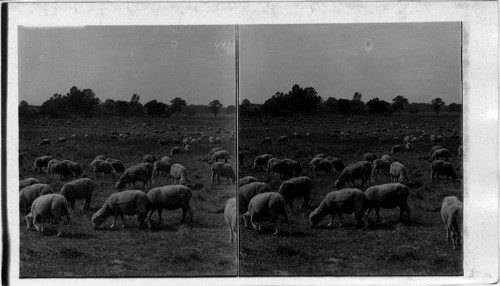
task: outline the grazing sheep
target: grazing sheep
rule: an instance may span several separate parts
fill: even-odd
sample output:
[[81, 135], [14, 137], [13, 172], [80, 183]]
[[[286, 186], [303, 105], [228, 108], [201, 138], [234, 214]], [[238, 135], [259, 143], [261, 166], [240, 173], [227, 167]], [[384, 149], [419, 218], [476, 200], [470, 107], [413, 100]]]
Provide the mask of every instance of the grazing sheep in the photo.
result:
[[155, 174], [159, 175], [159, 172], [162, 171], [166, 173], [166, 175], [170, 174], [171, 165], [173, 164], [163, 160], [160, 161], [155, 161], [153, 164], [154, 169], [153, 170], [153, 175]]
[[371, 175], [373, 168], [373, 164], [371, 162], [367, 161], [360, 161], [360, 162], [353, 163], [355, 164], [362, 165], [366, 168], [367, 172], [366, 174], [368, 179], [368, 182], [371, 182], [372, 180]]
[[401, 151], [402, 146], [398, 144], [399, 145], [396, 145], [392, 146], [391, 150], [391, 154], [394, 155], [396, 153]]
[[433, 146], [430, 151], [430, 155], [431, 155], [437, 150], [445, 148], [441, 145], [435, 145], [437, 146]]
[[75, 201], [81, 199], [85, 199], [85, 202], [81, 210], [89, 210], [90, 206], [94, 189], [94, 182], [90, 179], [86, 178], [82, 178], [66, 183], [61, 189], [60, 194], [64, 196], [71, 206], [71, 208], [74, 212], [75, 206]]
[[212, 155], [211, 160], [213, 162], [218, 162], [219, 158], [221, 160], [224, 160], [225, 164], [230, 158], [229, 153], [225, 150], [221, 150], [216, 152]]
[[267, 192], [271, 192], [271, 189], [269, 185], [265, 183], [261, 182], [253, 182], [243, 186], [240, 186], [238, 192], [238, 196], [240, 208], [240, 212], [243, 213], [247, 210], [248, 204], [250, 201], [255, 195]]
[[245, 176], [247, 177], [240, 178], [238, 182], [238, 186], [241, 187], [248, 184], [253, 182], [257, 182], [258, 181], [255, 177], [251, 176]]
[[143, 182], [142, 190], [145, 190], [147, 183], [151, 179], [150, 171], [143, 165], [138, 164], [130, 167], [126, 169], [115, 184], [116, 188], [120, 191], [124, 189], [127, 185], [132, 184], [136, 189], [135, 182], [139, 181]]
[[446, 238], [445, 242], [448, 243], [451, 237], [453, 244], [453, 248], [455, 249], [461, 245], [461, 238], [462, 238], [460, 225], [462, 220], [463, 212], [463, 205], [456, 196], [446, 196], [443, 200], [440, 212], [441, 216], [446, 228]]
[[394, 137], [393, 140], [394, 143], [403, 143], [403, 141], [398, 137]]
[[267, 163], [267, 165], [266, 172], [269, 173], [270, 171], [271, 164], [273, 164], [282, 160], [279, 159], [277, 158], [272, 157], [274, 158], [269, 159]]
[[119, 159], [107, 158], [105, 161], [110, 163], [115, 171], [119, 173], [123, 173], [125, 170], [126, 169], [125, 166], [122, 161], [118, 160]]
[[46, 145], [51, 146], [51, 142], [50, 139], [44, 139], [42, 138], [40, 142], [39, 142], [37, 146], [40, 147]]
[[224, 215], [225, 220], [229, 228], [230, 236], [230, 240], [229, 238], [230, 243], [233, 243], [235, 238], [237, 237], [237, 224], [236, 203], [236, 198], [229, 198], [226, 202], [225, 206]]
[[54, 158], [51, 156], [42, 156], [37, 158], [36, 158], [33, 165], [33, 171], [36, 172], [42, 172], [42, 168], [45, 167], [47, 168], [48, 167], [48, 163]]
[[109, 216], [114, 215], [114, 220], [110, 228], [114, 228], [119, 215], [121, 217], [123, 224], [122, 228], [125, 228], [124, 215], [138, 215], [138, 218], [141, 228], [144, 224], [145, 219], [149, 230], [151, 226], [149, 218], [147, 214], [147, 208], [150, 203], [148, 196], [142, 190], [124, 190], [126, 191], [111, 194], [107, 199], [103, 205], [92, 217], [93, 228], [97, 229]]
[[289, 178], [291, 177], [293, 172], [289, 165], [285, 162], [281, 160], [277, 161], [276, 161], [271, 164], [270, 165], [268, 169], [271, 172], [279, 173], [280, 178]]
[[387, 161], [389, 160], [381, 159], [377, 159], [373, 162], [372, 177], [375, 173], [376, 170], [378, 174], [379, 172], [379, 170], [385, 171], [389, 171], [390, 169], [391, 162]]
[[[32, 226], [34, 226], [38, 232], [43, 233], [44, 227], [44, 219], [53, 219], [58, 222], [58, 232], [56, 236], [62, 236], [61, 226], [62, 224], [61, 217], [65, 217], [70, 222], [72, 230], [72, 234], [74, 237], [74, 228], [73, 223], [71, 219], [68, 207], [68, 203], [66, 199], [62, 195], [58, 194], [46, 194], [36, 198], [31, 206], [31, 212], [25, 216], [25, 220], [27, 224], [27, 229], [31, 229]], [[41, 219], [41, 227], [38, 226], [37, 221]]]
[[168, 140], [164, 139], [158, 139], [158, 141], [157, 141], [159, 145], [168, 145]]
[[442, 157], [446, 159], [444, 160], [447, 161], [450, 156], [451, 158], [451, 155], [447, 148], [442, 148], [437, 150], [433, 153], [431, 158], [434, 160], [437, 160]]
[[269, 222], [275, 223], [275, 230], [274, 235], [277, 235], [279, 232], [278, 224], [276, 223], [279, 218], [279, 216], [283, 216], [284, 220], [290, 228], [290, 224], [285, 206], [285, 200], [279, 193], [271, 192], [266, 193], [258, 194], [251, 199], [248, 205], [248, 210], [243, 216], [246, 228], [251, 224], [255, 230], [260, 231], [261, 229], [261, 224], [257, 225], [257, 221], [261, 221], [265, 219], [270, 218]]
[[299, 162], [296, 161], [288, 158], [285, 158], [281, 160], [285, 162], [286, 162], [295, 174], [295, 175], [300, 176], [298, 175], [302, 174], [303, 170]]
[[143, 162], [149, 163], [152, 164], [156, 161], [157, 161], [156, 157], [155, 156], [150, 154], [147, 154], [143, 156]]
[[252, 168], [256, 171], [262, 172], [262, 166], [267, 166], [268, 161], [274, 157], [270, 154], [262, 154], [264, 155], [260, 155], [255, 158], [254, 163]]
[[271, 137], [264, 137], [259, 143], [258, 145], [260, 146], [266, 144], [272, 144], [272, 140]]
[[327, 157], [326, 160], [330, 161], [335, 170], [341, 172], [345, 167], [344, 163], [341, 160], [341, 159], [333, 157]]
[[149, 219], [156, 210], [158, 211], [159, 221], [160, 225], [162, 222], [162, 218], [161, 214], [163, 209], [170, 210], [175, 210], [181, 208], [183, 213], [180, 223], [183, 223], [185, 219], [186, 213], [189, 213], [190, 218], [190, 222], [193, 222], [193, 209], [191, 208], [190, 201], [192, 194], [191, 189], [185, 186], [181, 185], [173, 185], [169, 186], [166, 186], [154, 188], [149, 191], [147, 195], [151, 204], [151, 209], [149, 213]]
[[34, 200], [41, 195], [54, 193], [52, 187], [46, 184], [41, 184], [37, 183], [39, 184], [34, 184], [26, 187], [20, 190], [19, 195], [19, 205], [20, 209], [24, 211], [27, 214]]
[[37, 179], [33, 178], [26, 178], [28, 179], [21, 180], [19, 183], [19, 190], [20, 190], [31, 185], [35, 184], [39, 184], [39, 181]]
[[177, 139], [173, 139], [172, 142], [173, 145], [181, 146], [183, 144]]
[[444, 160], [436, 160], [431, 163], [431, 182], [433, 182], [435, 177], [438, 184], [439, 182], [439, 176], [443, 174], [446, 178], [447, 182], [449, 182], [450, 177], [453, 183], [457, 178], [457, 176], [451, 164], [451, 163], [443, 161]]
[[305, 209], [309, 203], [310, 197], [311, 192], [313, 187], [313, 182], [310, 178], [306, 176], [301, 177], [293, 178], [282, 183], [279, 188], [278, 193], [282, 195], [285, 200], [288, 204], [291, 210], [293, 210], [293, 199], [303, 197], [303, 201], [301, 209]]
[[221, 147], [215, 147], [211, 149], [210, 154], [210, 158], [215, 152], [220, 151], [224, 149]]
[[374, 153], [369, 152], [365, 154], [364, 153], [363, 160], [366, 161], [372, 162], [378, 158]]
[[389, 143], [390, 142], [388, 138], [382, 137], [380, 137], [379, 140], [381, 143]]
[[97, 179], [97, 174], [102, 172], [104, 177], [106, 174], [110, 174], [113, 178], [116, 174], [116, 173], [112, 165], [108, 162], [100, 160], [95, 160], [90, 163], [91, 170], [94, 174], [94, 179]]
[[311, 168], [314, 170], [315, 168], [319, 163], [320, 162], [323, 160], [325, 160], [325, 159], [320, 157], [316, 157], [312, 159], [310, 163]]
[[174, 155], [182, 153], [181, 152], [181, 151], [180, 147], [176, 146], [174, 147], [172, 147], [170, 152], [170, 156], [174, 156]]
[[177, 163], [171, 166], [170, 174], [172, 178], [172, 184], [177, 184], [184, 185], [187, 183], [189, 183], [189, 181], [187, 177], [187, 171], [185, 167]]
[[80, 164], [69, 160], [63, 160], [62, 162], [67, 164], [70, 168], [75, 174], [77, 178], [79, 177], [83, 174], [83, 170]]
[[212, 168], [212, 174], [211, 181], [213, 185], [214, 183], [215, 178], [217, 178], [217, 182], [220, 186], [220, 177], [226, 177], [226, 178], [228, 185], [230, 184], [229, 180], [230, 178], [233, 184], [236, 180], [236, 176], [233, 167], [229, 164], [228, 164], [221, 162], [217, 162], [212, 165], [211, 170]]
[[47, 174], [50, 174], [59, 175], [61, 180], [66, 180], [70, 178], [75, 176], [75, 174], [71, 169], [68, 164], [65, 163], [54, 159], [48, 164], [47, 170]]
[[393, 160], [391, 156], [386, 154], [385, 154], [380, 158], [388, 161], [391, 163], [393, 162]]
[[318, 153], [320, 154], [316, 154], [314, 158], [318, 158], [325, 159], [326, 157], [326, 155], [322, 153]]
[[99, 155], [95, 157], [94, 160], [100, 160], [104, 161], [107, 157], [103, 155]]
[[409, 207], [407, 201], [409, 194], [409, 188], [399, 183], [389, 183], [387, 184], [379, 185], [370, 187], [365, 191], [365, 195], [369, 203], [369, 207], [366, 215], [367, 217], [374, 207], [376, 212], [377, 218], [377, 223], [380, 219], [379, 210], [382, 206], [382, 208], [391, 209], [399, 206], [400, 212], [399, 221], [401, 221], [405, 210], [407, 214], [407, 221], [409, 222], [411, 219], [411, 212]]
[[161, 159], [161, 161], [164, 161], [170, 164], [173, 164], [173, 160], [168, 156], [163, 156]]
[[335, 191], [329, 192], [323, 199], [319, 206], [309, 215], [309, 219], [311, 228], [315, 227], [326, 215], [331, 214], [331, 219], [327, 227], [332, 226], [335, 215], [338, 215], [340, 222], [340, 226], [342, 226], [342, 220], [341, 213], [350, 214], [354, 213], [358, 226], [362, 226], [364, 221], [366, 226], [367, 221], [365, 211], [368, 206], [368, 201], [364, 194], [360, 189], [348, 188]]
[[277, 141], [278, 146], [279, 145], [282, 144], [286, 144], [288, 141], [288, 137], [286, 136], [280, 136]]
[[408, 142], [408, 143], [405, 144], [405, 148], [408, 152], [409, 151], [412, 149], [412, 144]]
[[184, 151], [185, 149], [186, 153], [189, 153], [190, 152], [192, 148], [191, 145], [187, 144], [184, 146]]
[[56, 144], [59, 143], [66, 143], [67, 142], [67, 138], [65, 137], [61, 137], [57, 139]]
[[355, 180], [357, 179], [362, 181], [362, 187], [364, 187], [365, 183], [365, 182], [369, 177], [368, 173], [371, 172], [364, 166], [366, 165], [356, 164], [352, 164], [348, 166], [344, 168], [344, 169], [335, 182], [335, 187], [339, 190], [344, 187], [347, 182], [350, 182], [353, 187], [355, 184]]
[[319, 172], [323, 172], [325, 175], [329, 173], [330, 174], [333, 176], [333, 172], [334, 168], [332, 163], [329, 161], [325, 159], [321, 159], [320, 161], [315, 162], [315, 164], [313, 166], [313, 170], [314, 178], [316, 178], [318, 173]]
[[461, 144], [458, 148], [458, 157], [461, 157], [463, 154], [463, 148]]
[[390, 166], [390, 170], [391, 182], [394, 183], [404, 183], [407, 179], [406, 175], [407, 173], [406, 169], [404, 165], [398, 162], [393, 162]]

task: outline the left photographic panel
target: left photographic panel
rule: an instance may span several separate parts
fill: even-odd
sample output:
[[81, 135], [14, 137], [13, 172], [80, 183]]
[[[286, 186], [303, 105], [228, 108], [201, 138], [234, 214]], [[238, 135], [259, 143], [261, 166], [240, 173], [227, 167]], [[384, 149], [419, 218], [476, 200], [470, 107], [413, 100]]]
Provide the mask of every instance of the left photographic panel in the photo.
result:
[[231, 236], [227, 222], [236, 212], [235, 174], [237, 165], [236, 146], [235, 27], [230, 25], [206, 26], [141, 26], [17, 27], [18, 49], [19, 201], [19, 233], [10, 233], [13, 239], [19, 238], [19, 278], [66, 277], [178, 277], [237, 276], [237, 233]]

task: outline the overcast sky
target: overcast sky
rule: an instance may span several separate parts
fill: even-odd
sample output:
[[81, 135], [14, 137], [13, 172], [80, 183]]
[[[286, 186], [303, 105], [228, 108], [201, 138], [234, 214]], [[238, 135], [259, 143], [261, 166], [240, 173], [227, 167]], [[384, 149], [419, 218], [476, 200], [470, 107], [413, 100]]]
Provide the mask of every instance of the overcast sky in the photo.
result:
[[325, 100], [329, 97], [352, 99], [355, 92], [362, 92], [364, 102], [376, 97], [390, 102], [398, 95], [403, 95], [411, 102], [429, 102], [438, 96], [448, 103], [461, 103], [461, 23], [451, 23], [339, 24], [303, 25], [268, 25], [240, 26], [240, 101], [247, 99], [254, 103], [262, 103], [278, 91], [289, 92], [294, 84], [298, 84], [302, 87], [313, 87]]
[[108, 98], [129, 101], [134, 93], [140, 94], [140, 102], [144, 104], [153, 99], [167, 103], [175, 97], [180, 97], [186, 100], [188, 104], [206, 104], [215, 99], [220, 100], [225, 106], [235, 104], [235, 73], [234, 26], [124, 26], [92, 27], [74, 28], [36, 28], [22, 27], [18, 28], [19, 44], [19, 101], [26, 100], [29, 104], [40, 105], [55, 93], [66, 94], [73, 85], [81, 89], [91, 88], [102, 101]]

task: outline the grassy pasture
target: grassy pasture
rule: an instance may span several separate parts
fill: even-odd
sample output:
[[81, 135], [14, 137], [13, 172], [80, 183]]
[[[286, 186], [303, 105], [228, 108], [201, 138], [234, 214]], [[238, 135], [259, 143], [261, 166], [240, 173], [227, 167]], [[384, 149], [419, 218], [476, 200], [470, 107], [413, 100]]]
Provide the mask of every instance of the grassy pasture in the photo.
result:
[[[235, 140], [229, 139], [231, 132], [236, 130], [235, 118], [227, 116], [210, 116], [178, 117], [167, 118], [103, 118], [96, 124], [97, 117], [67, 125], [65, 120], [38, 118], [20, 118], [20, 152], [24, 157], [19, 169], [21, 179], [33, 177], [44, 183], [50, 184], [57, 194], [65, 182], [51, 175], [33, 173], [32, 166], [36, 157], [50, 155], [58, 159], [69, 159], [81, 164], [87, 176], [93, 179], [89, 165], [95, 156], [102, 154], [122, 161], [126, 167], [141, 162], [144, 154], [154, 154], [158, 159], [170, 153], [171, 144], [163, 147], [156, 142], [160, 137], [170, 141], [174, 138], [181, 139], [180, 134], [197, 138], [195, 128], [208, 136], [193, 147], [190, 154], [182, 153], [172, 159], [187, 168], [189, 179], [196, 185], [191, 202], [194, 213], [194, 223], [180, 224], [182, 210], [169, 211], [163, 210], [163, 226], [158, 225], [158, 213], [151, 217], [153, 229], [149, 231], [139, 229], [137, 219], [133, 216], [125, 216], [127, 225], [123, 230], [121, 219], [117, 221], [118, 228], [109, 230], [113, 218], [105, 221], [100, 230], [93, 230], [91, 217], [102, 205], [109, 195], [117, 191], [114, 186], [118, 177], [100, 177], [96, 180], [92, 203], [89, 211], [82, 211], [83, 200], [76, 202], [76, 212], [71, 216], [75, 226], [75, 237], [71, 237], [69, 224], [64, 226], [62, 237], [55, 237], [57, 226], [47, 224], [43, 236], [33, 230], [27, 230], [23, 212], [19, 212], [20, 236], [20, 277], [95, 277], [118, 276], [235, 276], [237, 269], [237, 244], [229, 244], [229, 234], [223, 216], [226, 199], [236, 196], [234, 184], [211, 185], [211, 166], [208, 162], [210, 149], [219, 145], [231, 154], [235, 154], [236, 146]], [[113, 140], [107, 137], [110, 131], [121, 133], [129, 132], [133, 135], [128, 139]], [[153, 187], [170, 184], [171, 180], [163, 174], [153, 178]], [[52, 146], [36, 147], [41, 136], [52, 139]], [[209, 136], [222, 137], [225, 143], [212, 146], [208, 141]], [[69, 141], [65, 144], [55, 144], [56, 139], [64, 135]], [[149, 140], [134, 136], [135, 132], [149, 133]], [[151, 138], [154, 130], [163, 130], [167, 133], [158, 133], [157, 138]], [[232, 155], [229, 163], [236, 167], [236, 156]], [[41, 121], [45, 123], [50, 121], [58, 126], [41, 125]], [[131, 124], [125, 125], [125, 120], [132, 120]], [[71, 138], [71, 134], [77, 134], [76, 140]], [[216, 134], [219, 127], [225, 129]], [[85, 139], [83, 134], [88, 134], [89, 138]]]
[[[340, 172], [335, 172], [334, 177], [323, 176], [316, 179], [308, 209], [298, 210], [301, 199], [295, 200], [295, 210], [288, 214], [292, 227], [292, 232], [273, 236], [273, 226], [267, 226], [260, 235], [252, 229], [246, 229], [240, 222], [240, 276], [295, 275], [332, 275], [336, 276], [371, 275], [459, 275], [463, 273], [462, 252], [453, 250], [451, 243], [445, 244], [445, 228], [439, 213], [444, 196], [454, 195], [463, 201], [462, 169], [462, 158], [457, 157], [457, 149], [462, 143], [461, 139], [453, 139], [447, 135], [447, 141], [439, 143], [423, 142], [413, 142], [414, 149], [409, 152], [403, 151], [393, 156], [394, 160], [405, 164], [410, 180], [422, 183], [422, 187], [410, 189], [409, 203], [412, 213], [412, 222], [398, 223], [399, 209], [380, 209], [381, 220], [377, 223], [373, 222], [367, 229], [356, 228], [354, 216], [343, 215], [343, 226], [339, 228], [339, 221], [337, 216], [331, 229], [327, 227], [330, 216], [325, 217], [314, 230], [309, 227], [308, 215], [316, 208], [327, 193], [336, 190], [334, 182]], [[441, 114], [395, 115], [388, 117], [353, 116], [354, 121], [349, 123], [341, 117], [329, 118], [311, 118], [290, 120], [283, 118], [261, 118], [253, 116], [240, 116], [239, 145], [247, 155], [239, 170], [241, 176], [254, 176], [261, 181], [269, 183], [272, 189], [277, 190], [281, 182], [277, 174], [256, 173], [251, 167], [256, 156], [267, 153], [281, 159], [286, 157], [299, 161], [306, 174], [312, 178], [313, 174], [309, 163], [317, 153], [338, 157], [347, 165], [363, 159], [363, 154], [370, 151], [379, 156], [389, 154], [393, 145], [392, 138], [396, 136], [403, 138], [404, 133], [417, 135], [416, 127], [425, 124], [424, 130], [429, 134], [452, 135], [447, 129], [458, 129], [461, 136], [461, 115]], [[430, 183], [430, 147], [439, 144], [448, 148], [452, 154], [450, 161], [460, 179], [453, 182]], [[349, 130], [354, 134], [349, 138], [335, 138], [329, 135], [334, 128], [345, 132]], [[391, 182], [388, 174], [374, 175], [372, 186]], [[387, 128], [386, 132], [379, 132], [372, 139], [355, 133], [359, 130], [372, 133], [376, 128]], [[273, 145], [257, 145], [263, 135], [273, 137]], [[282, 135], [288, 135], [288, 144], [276, 146], [276, 139]], [[403, 123], [409, 126], [400, 133], [400, 124], [394, 130], [389, 123]], [[388, 137], [392, 142], [384, 144], [378, 141], [378, 137]], [[293, 139], [292, 132], [302, 135], [302, 139]], [[364, 126], [364, 121], [373, 121], [369, 128]], [[375, 212], [371, 211], [370, 218], [375, 221]], [[443, 131], [437, 132], [438, 126], [444, 126]], [[305, 133], [310, 133], [310, 137], [305, 138]]]

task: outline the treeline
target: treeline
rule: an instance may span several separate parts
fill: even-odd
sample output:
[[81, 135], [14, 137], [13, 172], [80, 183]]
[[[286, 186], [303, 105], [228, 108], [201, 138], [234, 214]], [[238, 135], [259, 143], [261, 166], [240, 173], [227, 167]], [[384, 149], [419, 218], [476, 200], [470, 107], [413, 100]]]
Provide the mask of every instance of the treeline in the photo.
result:
[[325, 100], [317, 93], [313, 87], [302, 88], [297, 84], [292, 87], [292, 90], [286, 93], [278, 92], [265, 101], [263, 105], [253, 104], [245, 98], [239, 106], [239, 112], [242, 114], [257, 114], [264, 113], [273, 116], [290, 116], [294, 114], [313, 115], [336, 114], [348, 115], [370, 113], [388, 115], [406, 110], [413, 114], [420, 112], [427, 112], [431, 111], [437, 114], [444, 110], [451, 112], [462, 112], [462, 104], [451, 103], [447, 107], [441, 98], [435, 98], [429, 103], [409, 103], [408, 99], [401, 95], [394, 97], [391, 103], [377, 98], [372, 99], [365, 103], [360, 92], [356, 92], [351, 99], [329, 97]]
[[233, 104], [225, 107], [221, 104], [219, 100], [214, 100], [206, 105], [189, 105], [184, 99], [177, 97], [171, 100], [169, 105], [155, 99], [148, 102], [143, 105], [138, 94], [133, 94], [130, 101], [107, 99], [103, 102], [99, 99], [91, 89], [80, 90], [74, 85], [66, 95], [55, 94], [47, 100], [38, 108], [30, 105], [24, 100], [19, 103], [19, 114], [37, 114], [48, 115], [54, 117], [69, 117], [73, 115], [91, 116], [96, 114], [103, 115], [130, 116], [140, 116], [144, 115], [168, 117], [174, 114], [184, 113], [194, 117], [197, 114], [204, 114], [211, 113], [215, 116], [220, 113], [234, 114], [236, 108]]

